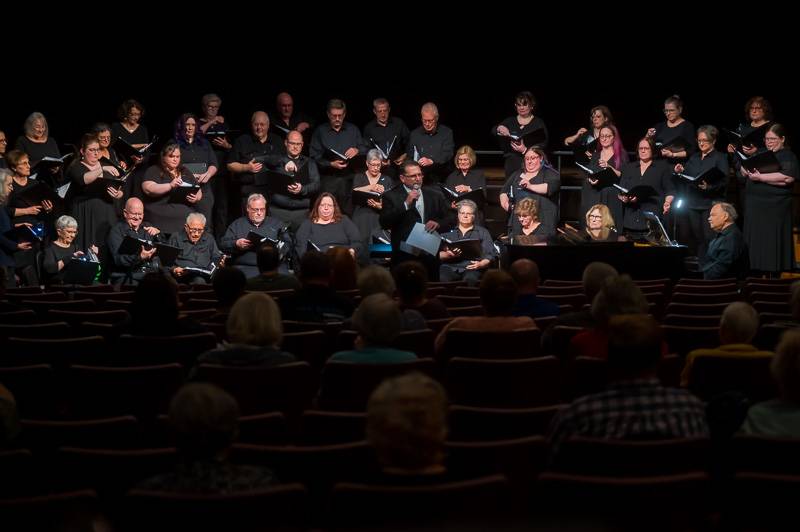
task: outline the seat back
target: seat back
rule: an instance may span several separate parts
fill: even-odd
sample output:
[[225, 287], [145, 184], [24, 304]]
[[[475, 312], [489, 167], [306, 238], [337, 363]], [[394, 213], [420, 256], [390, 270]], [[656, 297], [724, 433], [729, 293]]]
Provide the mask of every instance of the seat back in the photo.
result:
[[489, 332], [452, 328], [448, 330], [443, 349], [443, 355], [445, 359], [454, 357], [471, 358], [503, 359], [516, 358], [530, 358], [540, 355], [540, 343], [541, 331], [537, 329], [524, 329], [509, 331]]
[[777, 390], [770, 372], [771, 357], [726, 357], [705, 356], [694, 359], [689, 379], [689, 388], [692, 393], [705, 400], [709, 400], [725, 392], [734, 391], [742, 392], [753, 402], [771, 399], [777, 395]]

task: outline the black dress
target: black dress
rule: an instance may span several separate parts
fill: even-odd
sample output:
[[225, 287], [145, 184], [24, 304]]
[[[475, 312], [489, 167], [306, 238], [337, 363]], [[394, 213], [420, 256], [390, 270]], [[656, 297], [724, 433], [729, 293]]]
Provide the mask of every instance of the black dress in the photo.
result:
[[[191, 204], [183, 202], [176, 202], [171, 199], [171, 191], [156, 197], [145, 194], [143, 198], [144, 208], [144, 220], [164, 232], [170, 234], [181, 231], [189, 214], [198, 210]], [[151, 181], [157, 184], [165, 184], [171, 182], [172, 178], [163, 172], [160, 166], [152, 165], [145, 173], [143, 182]], [[186, 183], [194, 183], [194, 176], [183, 168], [181, 178]]]
[[42, 282], [45, 284], [59, 283], [63, 280], [64, 272], [64, 268], [58, 270], [58, 262], [63, 261], [65, 266], [71, 259], [74, 254], [78, 249], [74, 241], [66, 248], [53, 243], [46, 248], [43, 253], [42, 276]]
[[[547, 183], [548, 187], [546, 195], [541, 195], [519, 186], [522, 170], [516, 170], [503, 186], [501, 192], [509, 196], [512, 205], [517, 205], [523, 198], [530, 197], [538, 200], [538, 216], [541, 223], [546, 226], [548, 230], [554, 230], [559, 221], [558, 194], [560, 187], [560, 175], [554, 169], [542, 166], [537, 175], [530, 180], [531, 185]], [[511, 222], [511, 233], [519, 233], [519, 222], [512, 208], [509, 214]]]
[[648, 199], [641, 199], [637, 202], [625, 204], [623, 210], [623, 220], [622, 227], [627, 231], [642, 232], [648, 229], [647, 221], [642, 212], [651, 211], [660, 217], [662, 217], [664, 197], [674, 194], [673, 182], [671, 176], [672, 170], [668, 163], [663, 160], [653, 160], [642, 175], [639, 161], [633, 161], [623, 166], [620, 181], [621, 186], [629, 190], [638, 185], [648, 185], [654, 188], [657, 194], [653, 197]]
[[[755, 270], [773, 272], [791, 269], [794, 262], [792, 236], [792, 186], [777, 186], [761, 182], [755, 182], [748, 179], [745, 192], [746, 210], [748, 214], [744, 222], [744, 237], [749, 250], [750, 267]], [[798, 179], [798, 160], [792, 152], [786, 149], [774, 153], [781, 165], [780, 173]]]
[[[181, 153], [181, 164], [194, 164], [198, 163], [206, 165], [206, 169], [212, 167], [219, 168], [217, 158], [211, 144], [203, 138], [196, 137], [193, 143], [179, 142]], [[207, 220], [207, 230], [213, 231], [213, 219], [215, 203], [215, 199], [211, 182], [218, 178], [217, 174], [201, 186], [203, 197], [197, 204], [198, 211], [205, 215]]]
[[[623, 215], [623, 206], [618, 197], [618, 190], [612, 186], [599, 189], [590, 183], [587, 175], [583, 180], [581, 195], [581, 205], [579, 215], [579, 219], [581, 226], [585, 226], [585, 216], [591, 207], [597, 204], [607, 205], [616, 225], [621, 223]], [[604, 169], [599, 166], [600, 151], [595, 151], [586, 166], [594, 172], [598, 172]], [[615, 169], [621, 170], [622, 164]], [[627, 157], [621, 162], [622, 163], [627, 161]]]
[[[357, 205], [354, 209], [352, 221], [358, 229], [363, 242], [368, 246], [370, 242], [371, 235], [375, 229], [380, 227], [379, 219], [380, 211], [367, 206]], [[359, 188], [370, 184], [366, 173], [362, 172], [354, 175], [353, 188]], [[381, 174], [376, 184], [383, 185], [384, 191], [388, 191], [395, 186], [395, 182], [389, 176]]]
[[[456, 186], [461, 185], [469, 186], [472, 191], [479, 189], [483, 189], [484, 201], [486, 193], [486, 177], [484, 171], [476, 168], [471, 168], [466, 175], [460, 170], [457, 169], [448, 176], [445, 181], [445, 186], [454, 191]], [[484, 214], [481, 209], [483, 205], [478, 205], [478, 211], [474, 220], [474, 225], [484, 225]]]
[[310, 219], [303, 222], [297, 232], [296, 239], [296, 253], [299, 258], [306, 252], [309, 240], [324, 252], [329, 248], [340, 246], [354, 249], [358, 258], [363, 251], [363, 242], [358, 229], [355, 225], [347, 216], [343, 215], [341, 221], [324, 224], [313, 223]]
[[[24, 136], [22, 136], [16, 139], [15, 149], [23, 151], [28, 155], [32, 171], [38, 162], [45, 157], [60, 158], [61, 156], [56, 140], [50, 136], [44, 143], [35, 142]], [[51, 174], [48, 170], [45, 175], [37, 176], [37, 178], [51, 185], [61, 186], [63, 174], [63, 169], [59, 169], [57, 173]]]
[[[510, 133], [517, 136], [522, 136], [527, 135], [538, 129], [544, 129], [545, 141], [537, 146], [544, 149], [548, 141], [548, 132], [545, 123], [540, 117], [536, 116], [526, 125], [521, 125], [518, 121], [516, 116], [511, 116], [502, 121], [500, 125], [506, 126]], [[523, 154], [513, 150], [510, 145], [508, 137], [502, 137], [497, 134], [497, 127], [492, 128], [492, 134], [496, 136], [501, 148], [503, 151], [505, 176], [508, 178], [514, 173], [522, 168], [523, 162]]]
[[[70, 190], [72, 197], [71, 213], [78, 223], [79, 230], [75, 242], [78, 249], [86, 249], [91, 245], [104, 246], [110, 230], [119, 220], [117, 216], [118, 208], [117, 201], [110, 196], [100, 180], [96, 180], [88, 185], [84, 182], [84, 175], [91, 170], [80, 161], [76, 161], [67, 168], [67, 176], [71, 183]], [[104, 173], [104, 177], [112, 178], [110, 174]]]

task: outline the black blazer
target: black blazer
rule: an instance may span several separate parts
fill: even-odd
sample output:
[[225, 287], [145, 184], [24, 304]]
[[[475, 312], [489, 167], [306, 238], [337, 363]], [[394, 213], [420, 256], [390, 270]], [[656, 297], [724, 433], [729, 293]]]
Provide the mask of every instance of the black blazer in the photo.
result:
[[[412, 205], [407, 210], [404, 202], [408, 195], [405, 188], [402, 184], [383, 194], [383, 205], [379, 218], [381, 227], [391, 231], [392, 252], [398, 252], [400, 243], [405, 241], [417, 222], [424, 223], [430, 220], [435, 221], [444, 227], [447, 214], [447, 206], [443, 195], [436, 189], [429, 187], [422, 187], [422, 195], [424, 204], [425, 220], [421, 219], [416, 207]], [[440, 231], [446, 229], [442, 227]]]

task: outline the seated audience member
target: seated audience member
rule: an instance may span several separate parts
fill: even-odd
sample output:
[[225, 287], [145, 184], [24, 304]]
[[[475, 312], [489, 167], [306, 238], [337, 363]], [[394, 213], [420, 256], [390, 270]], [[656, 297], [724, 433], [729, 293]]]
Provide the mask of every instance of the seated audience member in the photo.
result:
[[596, 325], [591, 329], [578, 333], [571, 339], [568, 351], [573, 356], [585, 356], [606, 359], [608, 355], [608, 324], [611, 317], [624, 314], [647, 314], [649, 309], [647, 301], [640, 289], [627, 274], [614, 277], [607, 278], [602, 288], [593, 300], [591, 312]]
[[336, 352], [329, 360], [338, 361], [375, 364], [380, 363], [397, 363], [417, 360], [417, 355], [411, 352], [399, 350], [389, 347], [391, 343], [402, 331], [403, 323], [403, 315], [394, 300], [385, 294], [373, 294], [363, 299], [361, 303], [353, 314], [352, 323], [358, 333], [355, 342], [355, 350]]
[[130, 309], [131, 320], [129, 332], [134, 335], [145, 336], [168, 336], [200, 333], [205, 332], [205, 328], [194, 320], [184, 317], [179, 317], [179, 302], [177, 282], [170, 276], [157, 272], [146, 274], [135, 288], [133, 300]]
[[657, 366], [661, 357], [662, 333], [659, 325], [652, 317], [641, 314], [611, 316], [608, 326], [608, 357], [609, 385], [605, 391], [578, 398], [558, 414], [551, 427], [549, 438], [555, 454], [560, 443], [571, 437], [578, 436], [620, 440], [669, 439], [709, 437], [709, 430], [703, 403], [686, 390], [663, 387], [657, 377]]
[[229, 312], [226, 327], [228, 341], [223, 343], [221, 347], [207, 352], [198, 357], [197, 364], [218, 364], [241, 367], [265, 367], [289, 363], [296, 360], [292, 354], [283, 351], [279, 348], [282, 338], [282, 324], [280, 311], [276, 303], [269, 295], [261, 293], [246, 294], [238, 299]]
[[560, 306], [536, 295], [540, 280], [540, 275], [538, 265], [530, 259], [517, 259], [511, 266], [509, 272], [518, 289], [518, 297], [513, 312], [513, 316], [528, 316], [534, 318], [548, 316], [557, 316], [560, 312]]
[[339, 291], [347, 291], [356, 289], [356, 284], [358, 272], [358, 265], [355, 259], [346, 248], [335, 247], [328, 249], [325, 253], [330, 258], [331, 264], [331, 272], [330, 285], [332, 289]]
[[771, 370], [772, 376], [777, 385], [779, 398], [755, 404], [749, 410], [741, 429], [742, 433], [770, 437], [800, 438], [800, 331], [795, 329], [784, 333], [771, 364]]
[[217, 311], [227, 313], [238, 299], [245, 293], [246, 281], [245, 274], [239, 269], [232, 267], [224, 267], [216, 270], [212, 278], [212, 285], [214, 293], [218, 302]]
[[316, 251], [309, 251], [304, 254], [300, 263], [300, 279], [303, 287], [292, 296], [280, 300], [283, 319], [290, 320], [315, 322], [338, 321], [343, 321], [351, 316], [355, 306], [352, 300], [336, 293], [330, 286], [331, 266], [330, 258], [323, 253]]
[[181, 248], [171, 272], [182, 282], [194, 284], [207, 284], [210, 275], [204, 272], [212, 271], [212, 265], [224, 266], [224, 256], [218, 247], [211, 233], [206, 232], [206, 217], [200, 213], [191, 213], [187, 216], [184, 231], [176, 232], [171, 235], [169, 242], [171, 246]]
[[0, 450], [9, 449], [15, 447], [15, 441], [20, 431], [19, 418], [14, 395], [0, 382]]
[[750, 304], [743, 302], [735, 302], [728, 305], [721, 316], [719, 328], [720, 347], [711, 349], [707, 348], [695, 349], [688, 353], [681, 377], [681, 386], [688, 387], [692, 369], [695, 359], [702, 357], [737, 358], [752, 358], [773, 357], [773, 352], [759, 350], [751, 344], [758, 331], [759, 323], [758, 313]]
[[450, 318], [450, 314], [445, 304], [434, 297], [428, 298], [426, 294], [428, 274], [423, 264], [415, 261], [406, 261], [401, 263], [393, 269], [393, 274], [396, 284], [400, 308], [404, 310], [411, 309], [420, 312], [426, 320]]
[[[595, 297], [599, 293], [607, 278], [619, 276], [617, 270], [612, 266], [606, 263], [600, 262], [592, 262], [585, 267], [582, 277], [582, 285], [584, 293], [588, 302], [593, 302]], [[565, 326], [589, 328], [596, 326], [596, 322], [592, 315], [591, 308], [563, 314], [560, 314], [554, 322], [542, 333], [542, 345], [546, 354], [552, 352], [552, 335], [553, 327], [558, 326]]]
[[426, 375], [416, 372], [386, 380], [374, 390], [368, 402], [366, 432], [368, 441], [374, 449], [387, 482], [397, 482], [405, 484], [438, 480], [446, 473], [444, 443], [448, 432], [447, 421], [448, 403], [445, 391], [439, 383]]
[[156, 476], [141, 482], [136, 489], [192, 494], [231, 494], [264, 489], [276, 483], [276, 479], [271, 471], [263, 467], [231, 464], [228, 460], [228, 454], [238, 432], [239, 409], [236, 400], [225, 391], [209, 383], [189, 383], [182, 387], [170, 402], [169, 421], [181, 461], [173, 472]]
[[[374, 294], [382, 293], [391, 298], [394, 297], [396, 290], [395, 282], [392, 276], [386, 268], [376, 265], [372, 265], [364, 268], [359, 272], [357, 280], [357, 287], [362, 299]], [[427, 325], [423, 316], [419, 311], [411, 309], [402, 309], [403, 321], [403, 330], [407, 331], [427, 329]]]
[[279, 273], [279, 267], [281, 263], [279, 251], [271, 244], [262, 244], [256, 252], [259, 275], [248, 279], [246, 285], [246, 290], [251, 291], [271, 291], [293, 289], [300, 289], [301, 285], [299, 280], [292, 274], [285, 274]]
[[480, 286], [480, 298], [486, 316], [478, 317], [457, 317], [447, 324], [436, 338], [435, 345], [436, 352], [440, 353], [444, 347], [449, 330], [456, 329], [484, 332], [494, 332], [511, 331], [523, 329], [537, 329], [536, 323], [530, 316], [512, 316], [517, 297], [517, 287], [509, 273], [499, 270], [490, 270], [484, 277]]
[[716, 203], [711, 209], [708, 220], [710, 227], [717, 235], [708, 245], [707, 252], [702, 262], [701, 267], [705, 279], [721, 279], [733, 277], [740, 278], [747, 274], [749, 267], [749, 258], [747, 248], [741, 231], [735, 223], [737, 216], [736, 210], [730, 203]]

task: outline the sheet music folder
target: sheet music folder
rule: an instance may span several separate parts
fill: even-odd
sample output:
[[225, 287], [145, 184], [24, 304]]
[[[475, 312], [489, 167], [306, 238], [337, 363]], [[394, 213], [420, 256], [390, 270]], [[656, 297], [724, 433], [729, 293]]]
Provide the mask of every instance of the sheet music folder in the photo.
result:
[[383, 196], [379, 193], [370, 191], [365, 191], [353, 189], [352, 194], [352, 201], [354, 206], [363, 206], [368, 207], [368, 200], [372, 199], [372, 200], [380, 202]]
[[751, 171], [757, 170], [761, 173], [779, 172], [782, 169], [780, 163], [777, 159], [774, 152], [768, 151], [758, 153], [749, 158], [740, 152], [736, 152], [740, 159], [742, 166]]
[[636, 198], [640, 201], [656, 197], [660, 194], [650, 185], [637, 185], [630, 189], [627, 189], [617, 184], [612, 185], [621, 192], [625, 196], [632, 198]]
[[461, 250], [459, 257], [460, 259], [473, 260], [481, 259], [482, 253], [481, 241], [478, 239], [465, 239], [453, 241], [443, 237], [442, 240], [442, 245], [450, 250]]
[[463, 200], [470, 200], [476, 203], [479, 210], [483, 210], [486, 200], [484, 188], [477, 188], [465, 193], [459, 193], [449, 187], [440, 184], [440, 187], [445, 196], [446, 201], [458, 203]]
[[598, 184], [591, 185], [597, 189], [603, 189], [614, 185], [619, 182], [619, 176], [609, 167], [596, 171], [591, 170], [588, 166], [576, 162], [576, 165], [588, 174], [593, 180], [597, 180]]
[[63, 282], [66, 284], [91, 284], [94, 280], [100, 266], [99, 262], [84, 260], [76, 258], [71, 258], [64, 267], [63, 274]]

